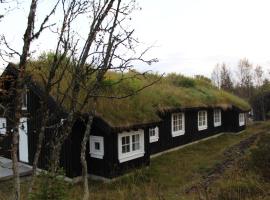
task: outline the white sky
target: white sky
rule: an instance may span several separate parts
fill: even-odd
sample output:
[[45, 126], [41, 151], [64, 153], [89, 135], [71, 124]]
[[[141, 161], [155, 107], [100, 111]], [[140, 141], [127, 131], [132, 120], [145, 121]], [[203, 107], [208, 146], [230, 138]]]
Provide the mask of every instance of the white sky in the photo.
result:
[[[142, 70], [149, 69], [160, 72], [177, 72], [188, 75], [202, 74], [207, 76], [211, 75], [212, 70], [217, 63], [226, 62], [234, 71], [239, 59], [246, 57], [254, 64], [262, 65], [266, 70], [270, 69], [270, 0], [166, 0], [137, 0], [143, 11], [136, 11], [133, 20], [134, 26], [136, 30], [136, 34], [140, 40], [147, 44], [156, 46], [149, 55], [151, 57], [157, 57], [160, 62], [149, 67], [143, 66], [137, 66], [137, 68]], [[21, 9], [13, 13], [0, 23], [0, 33], [5, 33], [13, 47], [21, 49], [21, 40], [24, 29], [28, 9]], [[54, 41], [48, 36], [43, 36], [37, 45], [39, 46], [38, 51], [49, 49], [48, 45]], [[40, 11], [45, 14], [48, 0], [42, 0]], [[30, 1], [25, 1], [28, 5]]]

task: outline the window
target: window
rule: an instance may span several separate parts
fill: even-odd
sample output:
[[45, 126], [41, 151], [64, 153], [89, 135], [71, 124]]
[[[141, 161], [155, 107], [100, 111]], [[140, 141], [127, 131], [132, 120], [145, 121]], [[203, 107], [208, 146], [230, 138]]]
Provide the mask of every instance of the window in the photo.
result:
[[240, 113], [239, 116], [239, 126], [244, 126], [245, 124], [245, 114], [244, 113]]
[[149, 137], [150, 143], [157, 142], [159, 139], [159, 131], [158, 127], [154, 127], [156, 128], [150, 128], [149, 131]]
[[101, 136], [90, 136], [89, 145], [90, 143], [90, 156], [94, 158], [103, 159], [104, 155], [104, 138]]
[[22, 104], [22, 110], [27, 110], [27, 90], [26, 87], [22, 93], [22, 100], [21, 98]]
[[6, 126], [7, 122], [6, 124], [6, 118], [0, 118], [0, 135], [5, 135], [6, 133]]
[[214, 126], [216, 127], [221, 126], [221, 110], [219, 109], [215, 109], [214, 112]]
[[136, 131], [119, 133], [118, 136], [118, 153], [119, 161], [120, 163], [124, 162], [141, 157], [143, 157], [145, 152], [144, 151], [144, 132], [143, 130], [140, 130]]
[[177, 114], [172, 114], [172, 136], [174, 137], [182, 135], [184, 135], [185, 131], [185, 118], [184, 113], [175, 113]]
[[199, 111], [198, 114], [198, 129], [199, 131], [207, 129], [207, 111]]

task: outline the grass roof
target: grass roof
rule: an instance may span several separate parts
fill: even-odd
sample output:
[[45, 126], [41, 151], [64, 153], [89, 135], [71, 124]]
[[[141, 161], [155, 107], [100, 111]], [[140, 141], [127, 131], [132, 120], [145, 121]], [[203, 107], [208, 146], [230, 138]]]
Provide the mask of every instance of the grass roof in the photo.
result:
[[[99, 99], [97, 107], [97, 111], [101, 117], [105, 119], [113, 126], [126, 126], [134, 124], [146, 123], [158, 121], [160, 120], [158, 113], [179, 108], [202, 107], [221, 107], [226, 109], [232, 106], [235, 106], [242, 110], [246, 110], [250, 109], [249, 103], [229, 93], [215, 87], [208, 81], [204, 79], [190, 78], [180, 75], [170, 74], [162, 78], [159, 82], [158, 82], [135, 95], [125, 99]], [[158, 75], [147, 75], [145, 78], [136, 78], [128, 79], [117, 85], [110, 88], [109, 93], [122, 94], [128, 91], [135, 91], [144, 86], [152, 82], [158, 78]], [[107, 80], [116, 80], [118, 74], [108, 75]]]
[[[225, 109], [230, 107], [235, 106], [242, 110], [246, 110], [250, 109], [249, 103], [227, 92], [220, 90], [212, 85], [210, 81], [203, 77], [195, 78], [191, 78], [172, 73], [164, 77], [158, 82], [130, 97], [122, 99], [115, 99], [99, 98], [97, 105], [97, 114], [112, 126], [116, 127], [120, 127], [153, 122], [160, 121], [159, 112], [164, 112], [172, 109], [196, 107], [221, 107]], [[157, 74], [148, 74], [144, 76], [135, 76], [134, 72], [130, 72], [123, 74], [112, 72], [108, 72], [103, 82], [103, 86], [102, 94], [109, 96], [124, 96], [132, 93], [160, 78]], [[30, 63], [29, 70], [33, 77], [36, 81], [40, 80], [39, 75], [43, 73], [46, 68], [47, 63], [43, 61], [39, 62]], [[65, 74], [66, 79], [61, 84], [62, 89], [63, 91], [70, 86], [70, 74]], [[91, 107], [91, 101], [89, 101], [88, 106], [85, 111]], [[118, 83], [118, 81], [122, 78], [126, 79]], [[56, 93], [56, 90], [52, 92], [53, 97]], [[83, 99], [84, 94], [83, 93], [79, 99]]]

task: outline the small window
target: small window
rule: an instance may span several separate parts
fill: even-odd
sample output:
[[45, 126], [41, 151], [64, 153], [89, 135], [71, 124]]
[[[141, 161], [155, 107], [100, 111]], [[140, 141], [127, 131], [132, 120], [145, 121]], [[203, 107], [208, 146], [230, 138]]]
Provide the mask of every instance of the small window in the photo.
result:
[[90, 148], [90, 153], [91, 157], [101, 159], [103, 159], [104, 155], [104, 138], [101, 136], [90, 136], [90, 142], [89, 140]]
[[207, 129], [207, 111], [199, 111], [198, 114], [198, 129], [199, 131]]
[[144, 134], [143, 130], [139, 130], [139, 131], [126, 132], [118, 134], [118, 152], [119, 162], [121, 163], [130, 160], [138, 158], [143, 156], [145, 152], [144, 151]]
[[244, 113], [240, 113], [239, 116], [239, 126], [244, 126], [245, 124], [245, 114]]
[[174, 137], [182, 135], [184, 135], [185, 131], [185, 118], [184, 113], [175, 113], [177, 114], [172, 114], [172, 136]]
[[159, 131], [158, 127], [154, 127], [156, 128], [150, 128], [149, 131], [149, 137], [150, 143], [157, 142], [159, 139]]
[[27, 110], [27, 89], [25, 88], [22, 93], [22, 97], [21, 102], [22, 100], [22, 110]]
[[214, 126], [216, 127], [221, 126], [221, 110], [219, 109], [215, 109], [214, 112]]
[[7, 123], [6, 122], [6, 118], [0, 118], [0, 135], [5, 135], [6, 133], [6, 129]]

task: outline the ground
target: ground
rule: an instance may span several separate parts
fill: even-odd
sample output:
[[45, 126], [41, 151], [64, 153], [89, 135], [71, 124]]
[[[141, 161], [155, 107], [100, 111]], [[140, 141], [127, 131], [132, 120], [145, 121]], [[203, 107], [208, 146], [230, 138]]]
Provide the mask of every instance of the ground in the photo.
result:
[[[111, 183], [90, 182], [90, 199], [101, 200], [113, 199], [118, 200], [141, 200], [145, 199], [174, 200], [217, 199], [231, 200], [236, 199], [270, 199], [270, 197], [267, 191], [270, 191], [270, 183], [262, 182], [256, 173], [243, 171], [242, 160], [249, 155], [250, 150], [256, 146], [257, 139], [263, 134], [268, 134], [270, 122], [256, 123], [248, 127], [246, 131], [237, 134], [233, 133], [227, 133], [218, 137], [189, 146], [174, 152], [168, 153], [156, 158], [152, 159], [149, 167], [139, 170], [132, 174], [121, 178]], [[68, 199], [81, 199], [82, 187], [80, 184], [68, 186]], [[12, 182], [2, 182], [0, 185], [0, 199], [9, 199], [11, 192], [11, 186]], [[23, 179], [22, 186], [24, 192], [27, 185], [27, 181]]]

